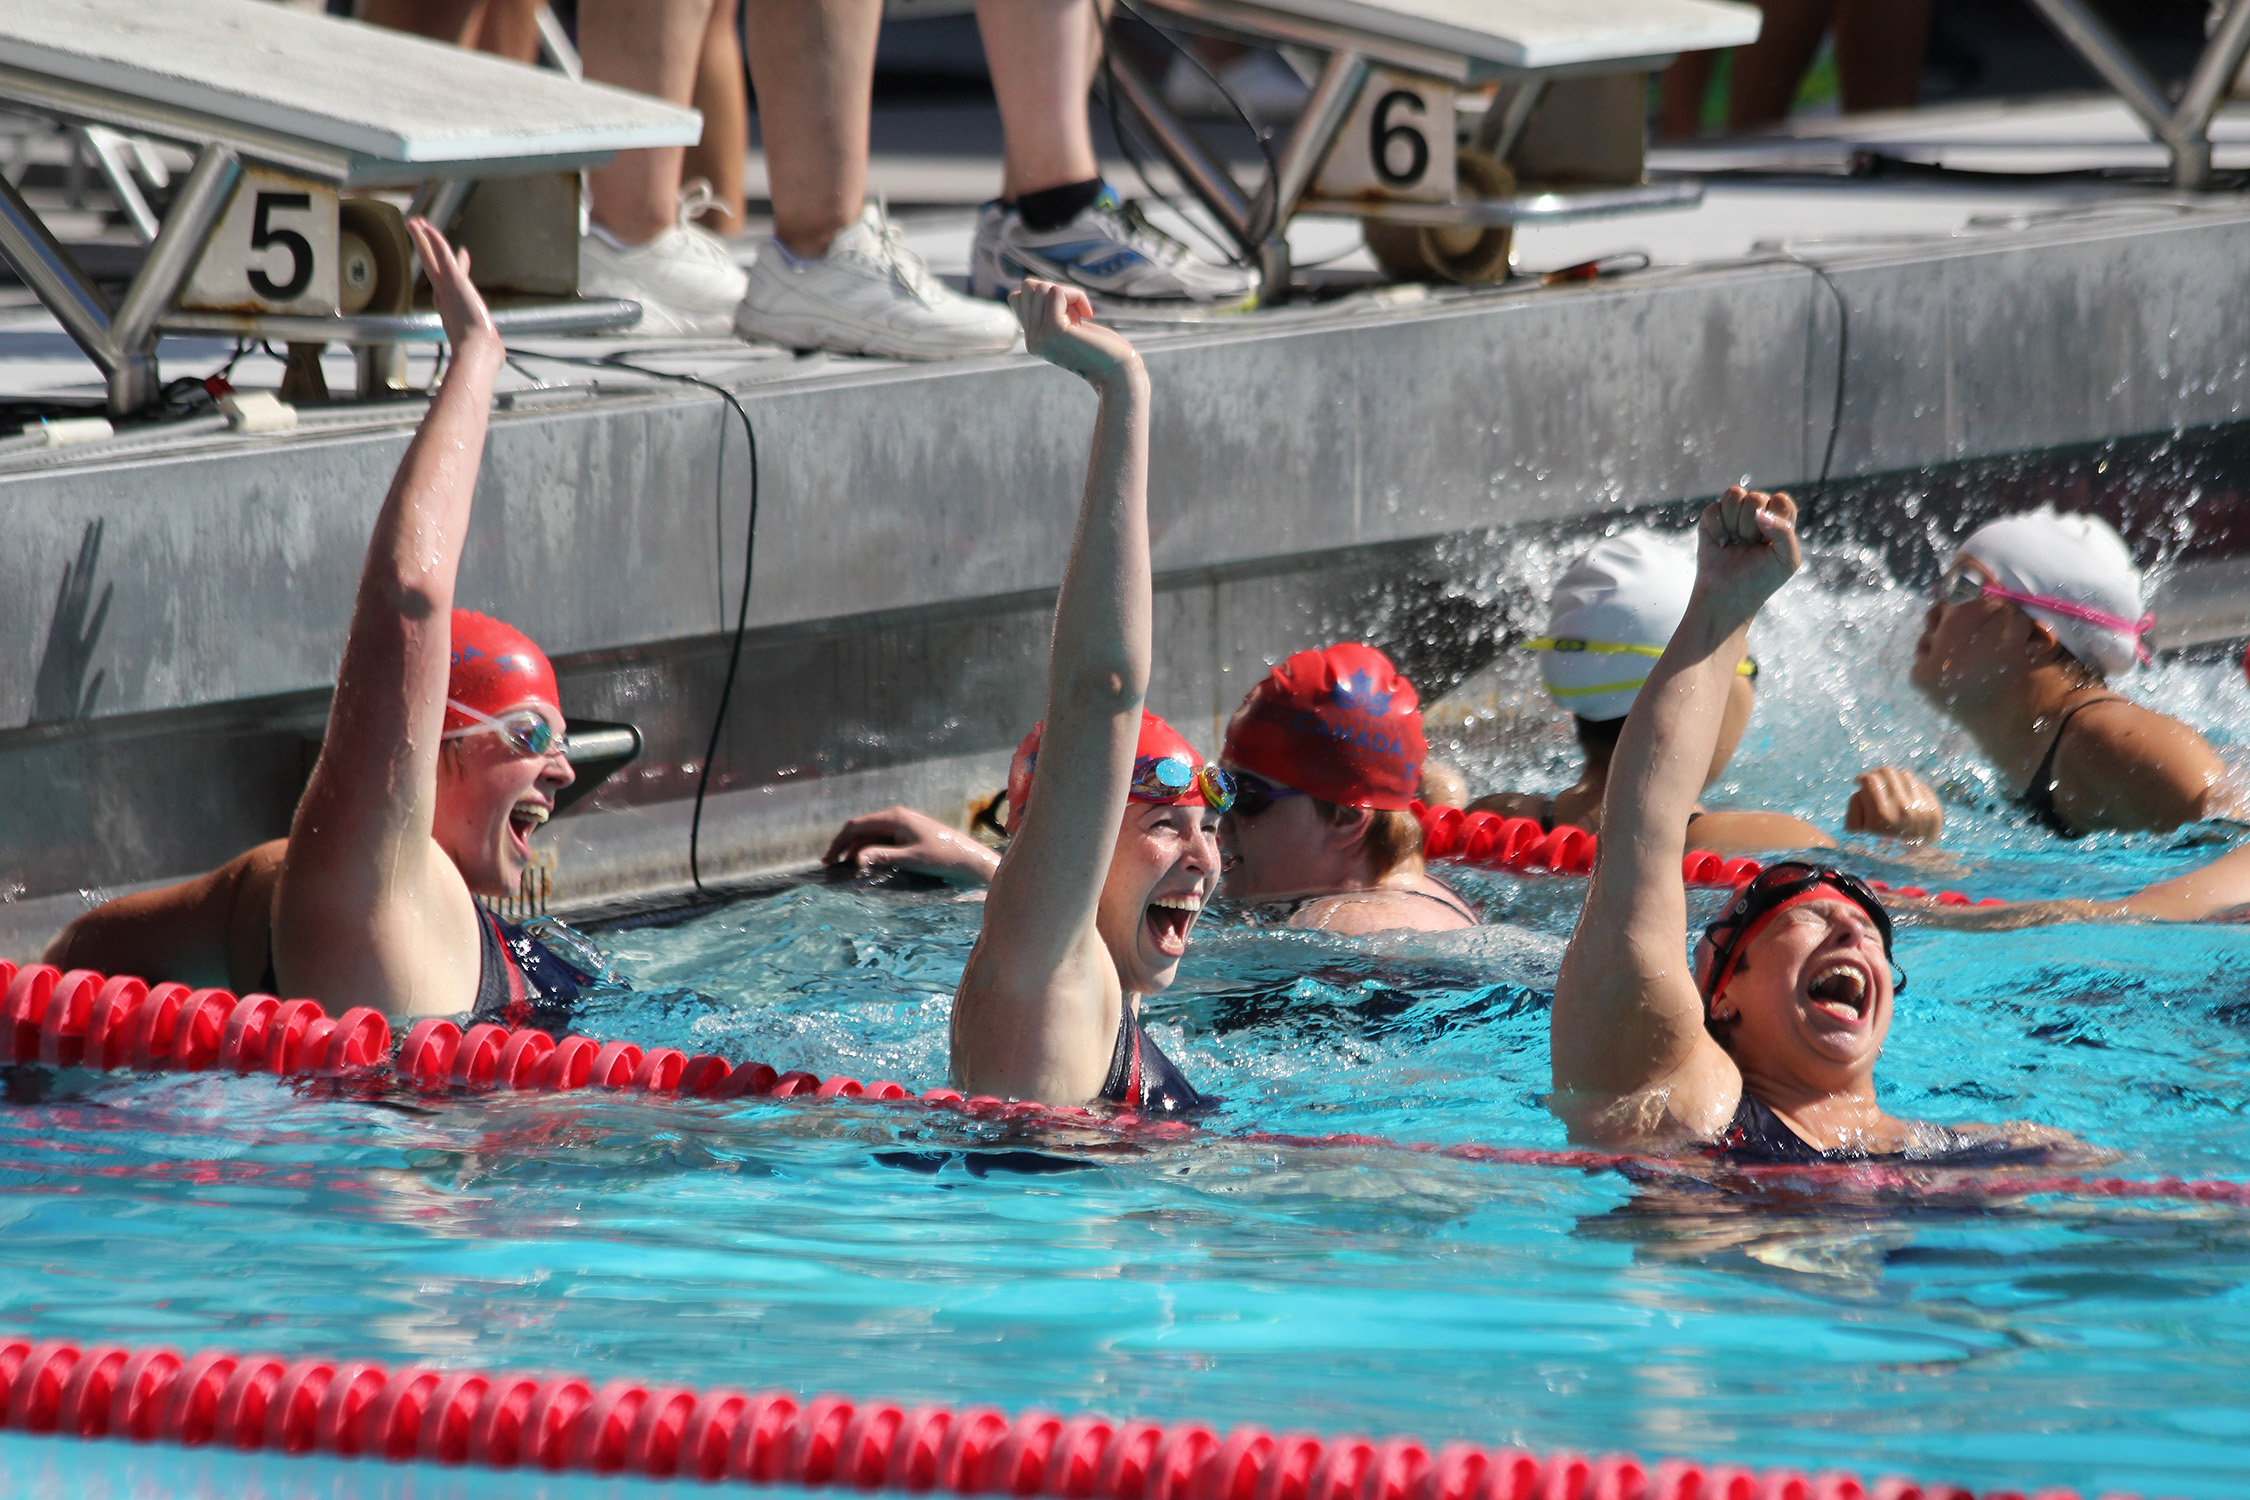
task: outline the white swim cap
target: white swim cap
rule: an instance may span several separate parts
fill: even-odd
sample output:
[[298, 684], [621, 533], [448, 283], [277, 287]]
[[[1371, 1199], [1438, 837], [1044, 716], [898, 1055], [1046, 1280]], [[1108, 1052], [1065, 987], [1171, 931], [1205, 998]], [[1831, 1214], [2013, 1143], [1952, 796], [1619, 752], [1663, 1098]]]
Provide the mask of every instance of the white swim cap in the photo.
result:
[[2123, 673], [2148, 654], [2141, 637], [2150, 623], [2142, 608], [2142, 575], [2117, 531], [2100, 518], [2082, 514], [2060, 515], [2048, 508], [1987, 523], [1964, 541], [1954, 559], [1972, 558], [1990, 570], [1994, 582], [2032, 618], [2051, 627], [2061, 645], [2082, 663], [2112, 677]]
[[1642, 528], [1603, 539], [1563, 573], [1553, 588], [1547, 636], [1525, 644], [1539, 653], [1543, 680], [1550, 695], [1564, 708], [1591, 721], [1624, 718], [1683, 616], [1692, 590], [1696, 567], [1692, 532], [1669, 537]]

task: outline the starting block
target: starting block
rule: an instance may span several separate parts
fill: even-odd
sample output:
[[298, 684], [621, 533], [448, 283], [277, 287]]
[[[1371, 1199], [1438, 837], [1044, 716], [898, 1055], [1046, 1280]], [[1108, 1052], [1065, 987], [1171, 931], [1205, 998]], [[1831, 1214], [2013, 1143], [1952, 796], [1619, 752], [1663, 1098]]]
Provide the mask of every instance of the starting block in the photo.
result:
[[402, 344], [443, 338], [436, 312], [414, 307], [415, 266], [403, 228], [407, 214], [422, 214], [472, 250], [476, 282], [495, 296], [494, 320], [506, 335], [596, 332], [634, 322], [636, 303], [578, 299], [579, 173], [624, 149], [694, 143], [701, 117], [664, 102], [378, 28], [254, 0], [46, 0], [0, 8], [0, 106], [91, 131], [98, 145], [123, 135], [174, 142], [194, 153], [194, 168], [175, 182], [140, 269], [114, 308], [13, 187], [0, 178], [0, 252], [105, 375], [111, 413], [126, 416], [155, 404], [161, 386], [154, 349], [163, 334], [278, 340], [292, 345], [292, 366], [318, 382], [318, 348], [340, 342], [359, 351], [361, 396], [403, 385]]
[[1762, 17], [1757, 7], [1720, 0], [1145, 0], [1195, 30], [1275, 49], [1310, 76], [1310, 95], [1256, 191], [1247, 193], [1166, 103], [1160, 90], [1113, 48], [1108, 62], [1117, 92], [1182, 179], [1259, 268], [1264, 296], [1276, 300], [1290, 284], [1286, 225], [1297, 213], [1357, 216], [1379, 265], [1400, 280], [1486, 281], [1506, 276], [1513, 225], [1695, 204], [1703, 191], [1692, 179], [1648, 183], [1643, 166], [1646, 75], [1681, 52], [1743, 45], [1757, 39]]

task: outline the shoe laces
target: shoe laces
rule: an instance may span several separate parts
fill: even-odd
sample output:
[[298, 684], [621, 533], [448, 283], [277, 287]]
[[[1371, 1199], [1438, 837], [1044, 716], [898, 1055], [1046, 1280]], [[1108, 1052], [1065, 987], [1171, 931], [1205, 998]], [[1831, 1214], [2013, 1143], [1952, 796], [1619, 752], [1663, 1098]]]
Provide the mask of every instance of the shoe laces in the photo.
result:
[[860, 222], [868, 227], [875, 241], [871, 251], [850, 247], [844, 252], [852, 258], [862, 260], [884, 273], [925, 306], [936, 306], [945, 290], [931, 274], [924, 259], [906, 245], [903, 230], [888, 218], [886, 207], [879, 202], [871, 205], [869, 215]]
[[678, 193], [677, 223], [684, 228], [702, 228], [697, 222], [704, 213], [722, 206], [719, 198], [708, 179], [697, 177], [684, 183]]
[[1123, 241], [1146, 253], [1152, 249], [1158, 252], [1148, 258], [1161, 264], [1175, 263], [1191, 253], [1188, 246], [1154, 224], [1147, 216], [1138, 200], [1116, 200], [1109, 204], [1097, 204], [1097, 211], [1106, 213], [1118, 223]]

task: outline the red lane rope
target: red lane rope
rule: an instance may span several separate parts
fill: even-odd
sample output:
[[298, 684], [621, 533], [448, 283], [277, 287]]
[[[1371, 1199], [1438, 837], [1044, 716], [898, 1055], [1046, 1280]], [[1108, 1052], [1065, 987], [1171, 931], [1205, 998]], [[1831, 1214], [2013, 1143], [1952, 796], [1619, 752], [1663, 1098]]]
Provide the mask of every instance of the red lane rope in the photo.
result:
[[[1423, 854], [1430, 859], [1455, 859], [1474, 866], [1518, 873], [1590, 874], [1598, 846], [1598, 836], [1572, 825], [1559, 825], [1550, 831], [1528, 818], [1505, 819], [1488, 812], [1468, 812], [1452, 807], [1430, 807], [1416, 801], [1409, 808], [1423, 828]], [[1710, 851], [1692, 850], [1683, 856], [1683, 879], [1691, 886], [1740, 886], [1761, 872], [1760, 862], [1746, 858], [1727, 859]], [[1873, 890], [1911, 900], [1929, 899], [1946, 906], [2006, 904], [1997, 898], [1975, 900], [1957, 891], [1930, 892], [1917, 886], [1892, 887], [1878, 881], [1867, 882]]]
[[[1222, 1434], [1199, 1421], [1164, 1424], [1081, 1414], [863, 1402], [834, 1394], [796, 1395], [413, 1366], [392, 1369], [373, 1361], [46, 1341], [0, 1337], [0, 1427], [26, 1433], [255, 1451], [750, 1483], [1071, 1500], [1980, 1500], [1966, 1487], [1820, 1473], [1577, 1454], [1349, 1435], [1277, 1434], [1247, 1423]], [[2031, 1500], [2077, 1500], [2076, 1491], [2051, 1488]], [[1998, 1490], [1981, 1500], [2026, 1500], [2022, 1492]]]
[[266, 1072], [285, 1077], [391, 1079], [424, 1091], [513, 1089], [558, 1092], [589, 1088], [694, 1098], [860, 1099], [919, 1104], [979, 1118], [1095, 1130], [1133, 1141], [1202, 1139], [1291, 1148], [1367, 1148], [1436, 1155], [1474, 1163], [1588, 1171], [1617, 1171], [1674, 1181], [1836, 1188], [1866, 1192], [2018, 1198], [2058, 1194], [2126, 1199], [2163, 1199], [2250, 1206], [2250, 1183], [2222, 1180], [2095, 1178], [1927, 1163], [1740, 1164], [1593, 1151], [1408, 1142], [1367, 1135], [1222, 1134], [1178, 1120], [963, 1094], [947, 1087], [915, 1093], [902, 1083], [778, 1070], [767, 1064], [571, 1035], [558, 1040], [543, 1031], [427, 1018], [414, 1023], [393, 1057], [391, 1028], [381, 1015], [362, 1006], [331, 1020], [316, 1001], [188, 987], [37, 964], [20, 969], [0, 960], [0, 1063], [75, 1066], [101, 1070]]

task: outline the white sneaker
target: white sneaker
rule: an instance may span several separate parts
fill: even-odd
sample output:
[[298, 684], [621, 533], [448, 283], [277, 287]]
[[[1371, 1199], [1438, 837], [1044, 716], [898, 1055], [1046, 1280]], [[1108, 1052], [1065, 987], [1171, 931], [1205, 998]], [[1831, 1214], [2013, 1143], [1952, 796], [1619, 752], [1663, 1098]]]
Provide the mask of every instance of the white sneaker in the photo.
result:
[[1095, 201], [1063, 225], [1047, 230], [1030, 230], [1017, 211], [995, 202], [980, 207], [971, 258], [972, 291], [979, 297], [1004, 298], [1030, 276], [1082, 288], [1098, 301], [1155, 301], [1247, 305], [1257, 288], [1256, 274], [1240, 267], [1212, 265], [1193, 256], [1185, 245], [1151, 225], [1136, 204], [1122, 202], [1106, 184]]
[[748, 278], [722, 240], [693, 222], [694, 215], [708, 204], [708, 189], [700, 181], [682, 193], [679, 222], [644, 245], [620, 248], [599, 232], [590, 232], [581, 238], [579, 279], [581, 295], [630, 299], [642, 304], [642, 318], [626, 332], [640, 336], [677, 337], [726, 337], [732, 330], [732, 312], [743, 296]]
[[834, 237], [825, 256], [817, 260], [797, 260], [775, 240], [767, 240], [750, 271], [748, 288], [734, 312], [734, 328], [744, 337], [792, 347], [915, 359], [934, 359], [1006, 352], [1017, 343], [1017, 319], [1006, 307], [967, 298], [940, 283], [875, 204], [868, 203], [858, 221]]

